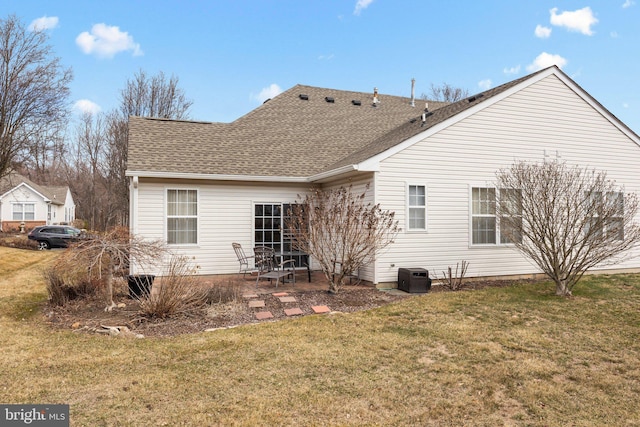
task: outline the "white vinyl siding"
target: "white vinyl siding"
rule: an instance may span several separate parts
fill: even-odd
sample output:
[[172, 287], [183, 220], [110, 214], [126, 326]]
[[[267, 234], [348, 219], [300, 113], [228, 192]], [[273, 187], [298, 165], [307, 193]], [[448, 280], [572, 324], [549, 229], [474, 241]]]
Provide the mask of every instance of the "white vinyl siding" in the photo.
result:
[[[469, 263], [467, 277], [517, 275], [540, 273], [539, 269], [508, 244], [475, 245], [471, 243], [471, 187], [495, 187], [496, 171], [509, 167], [517, 160], [540, 162], [545, 161], [545, 154], [559, 155], [562, 161], [607, 171], [608, 177], [625, 186], [626, 191], [640, 193], [640, 177], [636, 172], [640, 154], [639, 145], [618, 129], [556, 76], [551, 75], [429, 136], [417, 135], [413, 144], [381, 161], [375, 179], [376, 201], [384, 209], [394, 210], [401, 224], [407, 224], [406, 183], [428, 183], [428, 233], [402, 233], [397, 236], [393, 245], [381, 253], [376, 260], [376, 281], [383, 283], [396, 282], [398, 268], [426, 268], [431, 277], [464, 260]], [[638, 257], [615, 266], [616, 268], [639, 267]]]
[[[196, 245], [173, 245], [172, 252], [186, 256], [199, 267], [198, 272], [203, 275], [232, 274], [238, 272], [238, 261], [231, 244], [238, 241], [248, 253], [252, 253], [254, 245], [254, 204], [278, 200], [287, 203], [293, 203], [308, 190], [309, 184], [292, 184], [282, 185], [262, 183], [206, 182], [182, 182], [159, 179], [144, 179], [140, 178], [137, 190], [138, 215], [132, 217], [132, 229], [136, 234], [149, 239], [166, 240], [166, 189], [186, 188], [198, 191], [198, 239]], [[160, 274], [163, 272], [149, 266], [142, 268], [136, 267], [138, 272], [143, 271], [147, 274]]]
[[408, 225], [407, 229], [410, 231], [422, 231], [426, 230], [427, 226], [426, 185], [415, 185], [409, 184], [408, 187]]

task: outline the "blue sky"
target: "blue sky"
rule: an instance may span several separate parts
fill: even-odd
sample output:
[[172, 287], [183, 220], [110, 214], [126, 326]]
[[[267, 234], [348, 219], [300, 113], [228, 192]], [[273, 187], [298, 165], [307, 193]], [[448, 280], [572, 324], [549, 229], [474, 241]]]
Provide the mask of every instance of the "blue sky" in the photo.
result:
[[439, 0], [202, 0], [112, 0], [108, 1], [42, 0], [3, 0], [0, 4], [0, 17], [16, 14], [25, 24], [46, 29], [55, 52], [66, 66], [73, 67], [72, 100], [75, 108], [107, 111], [118, 106], [120, 90], [137, 71], [177, 76], [188, 98], [194, 101], [190, 116], [195, 120], [230, 122], [260, 105], [266, 99], [297, 84], [370, 92], [377, 86], [381, 94], [410, 96], [412, 78], [416, 78], [416, 96], [430, 92], [430, 85], [446, 83], [477, 93], [554, 63], [638, 134], [640, 128], [640, 0], [482, 0], [443, 1]]

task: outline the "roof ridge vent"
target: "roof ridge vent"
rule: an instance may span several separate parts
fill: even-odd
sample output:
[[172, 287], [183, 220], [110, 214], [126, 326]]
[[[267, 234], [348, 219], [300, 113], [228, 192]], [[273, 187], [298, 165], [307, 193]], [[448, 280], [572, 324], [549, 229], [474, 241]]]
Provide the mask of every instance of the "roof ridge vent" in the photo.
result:
[[335, 101], [336, 100], [332, 97], [327, 96], [326, 98], [325, 96], [325, 101], [328, 103], [334, 103]]
[[302, 100], [309, 100], [309, 96], [306, 94], [299, 94], [299, 98]]
[[359, 100], [353, 100], [351, 101], [354, 106], [361, 106], [361, 101]]

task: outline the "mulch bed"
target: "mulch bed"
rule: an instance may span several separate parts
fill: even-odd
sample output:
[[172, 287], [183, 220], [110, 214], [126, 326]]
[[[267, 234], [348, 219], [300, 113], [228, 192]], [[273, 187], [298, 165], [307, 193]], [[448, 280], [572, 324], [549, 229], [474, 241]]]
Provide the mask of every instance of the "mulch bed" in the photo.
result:
[[[45, 320], [51, 327], [61, 329], [70, 329], [83, 333], [109, 332], [103, 326], [125, 327], [132, 332], [131, 336], [138, 334], [148, 337], [173, 336], [268, 321], [276, 321], [297, 316], [286, 316], [284, 309], [300, 308], [302, 316], [314, 314], [312, 306], [328, 306], [332, 312], [353, 312], [375, 308], [400, 300], [423, 294], [413, 294], [397, 292], [383, 292], [372, 287], [355, 285], [343, 287], [339, 294], [331, 294], [326, 291], [314, 290], [287, 292], [297, 301], [284, 303], [271, 294], [263, 294], [254, 299], [265, 301], [265, 306], [261, 308], [249, 308], [248, 303], [249, 299], [241, 298], [234, 302], [219, 304], [213, 304], [198, 312], [187, 315], [178, 315], [163, 319], [152, 319], [141, 317], [137, 301], [123, 294], [118, 294], [114, 300], [120, 307], [115, 308], [110, 312], [105, 312], [105, 298], [95, 296], [73, 300], [63, 307], [46, 306], [43, 311]], [[512, 285], [515, 281], [484, 281], [464, 284], [461, 290], [473, 290], [488, 287], [500, 287]], [[274, 317], [267, 320], [257, 320], [255, 313], [268, 310]], [[430, 292], [446, 292], [451, 291], [444, 286], [433, 286]]]

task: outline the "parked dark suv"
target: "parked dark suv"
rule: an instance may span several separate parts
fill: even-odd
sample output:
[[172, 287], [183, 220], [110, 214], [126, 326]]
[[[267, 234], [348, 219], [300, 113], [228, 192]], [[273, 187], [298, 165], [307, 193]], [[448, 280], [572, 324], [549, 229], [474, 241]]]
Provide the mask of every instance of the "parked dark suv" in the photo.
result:
[[43, 250], [58, 247], [67, 247], [69, 243], [77, 241], [81, 236], [82, 231], [72, 226], [52, 225], [50, 226], [39, 226], [30, 231], [28, 235], [28, 239], [37, 241], [39, 250]]

